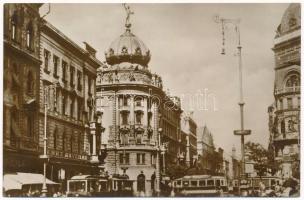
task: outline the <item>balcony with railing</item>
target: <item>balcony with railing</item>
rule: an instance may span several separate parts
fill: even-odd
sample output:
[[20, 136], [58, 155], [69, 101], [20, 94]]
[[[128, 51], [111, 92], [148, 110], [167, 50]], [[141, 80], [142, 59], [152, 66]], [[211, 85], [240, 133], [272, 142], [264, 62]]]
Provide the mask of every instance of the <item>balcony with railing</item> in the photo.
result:
[[293, 87], [289, 87], [279, 88], [275, 89], [275, 95], [278, 95], [292, 93], [300, 93], [301, 87], [299, 86], [295, 86]]
[[273, 139], [274, 142], [278, 142], [288, 140], [298, 140], [299, 138], [299, 133], [297, 132], [290, 132], [286, 133], [276, 134]]
[[158, 88], [162, 88], [163, 86], [161, 77], [146, 70], [142, 70], [140, 69], [136, 70], [124, 69], [120, 69], [118, 70], [111, 70], [99, 71], [97, 74], [97, 86], [101, 85], [103, 86], [115, 84], [125, 84], [150, 85]]
[[135, 125], [134, 127], [132, 126], [133, 127], [127, 126], [129, 127], [121, 126], [120, 127], [120, 147], [131, 148], [147, 148], [155, 145], [155, 142], [153, 136], [152, 138], [152, 134], [147, 133], [146, 135], [145, 132], [148, 132], [149, 128], [146, 127], [141, 125]]

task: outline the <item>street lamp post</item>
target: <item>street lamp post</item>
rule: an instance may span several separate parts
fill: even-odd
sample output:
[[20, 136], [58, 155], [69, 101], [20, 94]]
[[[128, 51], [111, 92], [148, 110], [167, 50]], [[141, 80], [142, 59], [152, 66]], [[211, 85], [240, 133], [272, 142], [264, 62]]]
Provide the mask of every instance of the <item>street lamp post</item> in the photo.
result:
[[244, 141], [244, 137], [251, 134], [251, 130], [245, 130], [244, 127], [244, 107], [245, 103], [243, 99], [243, 88], [242, 81], [243, 83], [242, 70], [242, 56], [241, 52], [242, 46], [241, 48], [240, 34], [240, 30], [239, 26], [240, 22], [240, 19], [229, 19], [221, 18], [218, 16], [216, 16], [215, 21], [217, 23], [221, 23], [222, 30], [223, 42], [222, 41], [223, 46], [221, 54], [225, 56], [225, 51], [224, 47], [225, 43], [225, 25], [228, 24], [232, 24], [235, 28], [237, 36], [238, 63], [239, 71], [239, 101], [238, 105], [240, 106], [240, 130], [235, 130], [233, 135], [237, 135], [241, 136], [241, 165], [241, 177], [245, 179], [245, 154]]
[[47, 153], [47, 116], [48, 104], [49, 98], [48, 100], [49, 93], [51, 89], [54, 91], [55, 101], [56, 103], [56, 87], [57, 87], [56, 83], [53, 83], [53, 84], [45, 86], [44, 91], [44, 139], [43, 137], [44, 144], [44, 148], [43, 155], [40, 155], [40, 157], [43, 161], [43, 170], [44, 176], [43, 180], [42, 191], [41, 192], [43, 197], [46, 197], [48, 190], [47, 192], [46, 177], [46, 170], [47, 164], [49, 157]]

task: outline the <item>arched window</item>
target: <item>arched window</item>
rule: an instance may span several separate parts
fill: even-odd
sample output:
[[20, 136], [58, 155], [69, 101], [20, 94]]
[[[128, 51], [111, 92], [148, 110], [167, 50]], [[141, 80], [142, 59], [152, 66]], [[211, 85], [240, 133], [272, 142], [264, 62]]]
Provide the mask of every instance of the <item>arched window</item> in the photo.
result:
[[286, 82], [285, 86], [290, 88], [300, 86], [300, 79], [298, 74], [293, 74], [289, 76]]
[[34, 82], [32, 72], [29, 71], [27, 78], [27, 94], [32, 95], [33, 94]]
[[26, 34], [26, 45], [28, 49], [32, 49], [33, 35], [33, 29], [32, 22], [28, 22], [30, 23], [27, 25]]
[[138, 175], [137, 180], [137, 191], [140, 192], [145, 192], [145, 174], [144, 176], [143, 171], [140, 172], [142, 173]]
[[12, 16], [11, 19], [11, 38], [14, 40], [18, 39], [17, 38], [17, 27], [18, 21], [17, 12], [15, 11]]

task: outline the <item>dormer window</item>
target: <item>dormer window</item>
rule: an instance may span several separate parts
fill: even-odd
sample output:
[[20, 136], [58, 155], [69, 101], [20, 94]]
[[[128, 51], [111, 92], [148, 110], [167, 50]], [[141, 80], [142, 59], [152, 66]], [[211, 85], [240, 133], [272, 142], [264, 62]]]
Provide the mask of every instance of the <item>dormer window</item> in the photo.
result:
[[109, 50], [109, 54], [112, 55], [114, 54], [114, 51], [111, 47]]
[[125, 46], [123, 47], [121, 52], [123, 53], [121, 54], [127, 54], [128, 52], [128, 50]]
[[292, 16], [289, 20], [289, 26], [292, 27], [296, 25], [296, 19], [293, 17]]
[[136, 55], [141, 55], [142, 53], [140, 47], [137, 47], [135, 51]]

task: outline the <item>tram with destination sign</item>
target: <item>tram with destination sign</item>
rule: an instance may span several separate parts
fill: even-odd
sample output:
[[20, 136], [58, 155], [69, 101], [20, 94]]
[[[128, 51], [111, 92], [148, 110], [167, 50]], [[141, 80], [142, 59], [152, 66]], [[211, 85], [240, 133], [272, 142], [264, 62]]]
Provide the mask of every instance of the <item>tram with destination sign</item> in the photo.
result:
[[133, 181], [128, 179], [128, 177], [118, 176], [114, 176], [110, 178], [105, 176], [83, 175], [78, 175], [73, 177], [67, 181], [67, 196], [72, 197], [109, 197], [113, 196], [118, 197], [131, 197], [133, 194]]
[[228, 187], [226, 178], [222, 176], [200, 175], [193, 175], [189, 176], [185, 176], [181, 178], [175, 179], [173, 182], [173, 189], [176, 196], [218, 196], [221, 194], [219, 193], [224, 193], [228, 192]]

